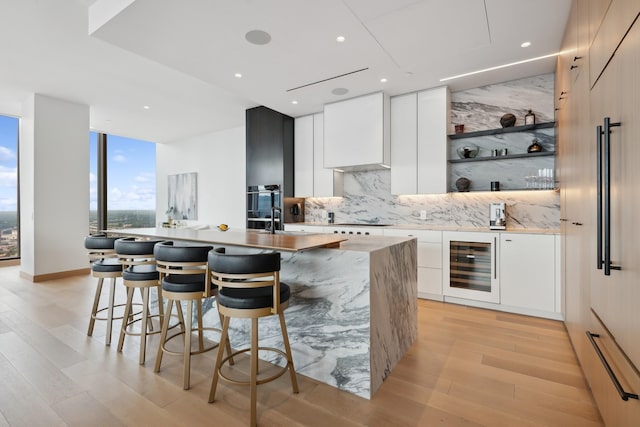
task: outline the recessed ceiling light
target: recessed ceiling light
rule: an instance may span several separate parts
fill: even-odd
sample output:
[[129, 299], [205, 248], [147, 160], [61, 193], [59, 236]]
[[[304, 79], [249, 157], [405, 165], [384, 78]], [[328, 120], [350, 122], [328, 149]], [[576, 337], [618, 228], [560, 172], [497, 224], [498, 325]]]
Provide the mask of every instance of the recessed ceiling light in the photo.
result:
[[381, 78], [380, 81], [381, 83], [385, 83], [387, 82], [387, 78]]
[[146, 105], [144, 105], [143, 108], [147, 110], [150, 109], [150, 106]]
[[297, 100], [292, 100], [291, 103], [295, 105], [299, 103], [298, 102]]
[[332, 94], [337, 95], [345, 95], [347, 92], [348, 94], [348, 89], [344, 88], [336, 88], [332, 90]]
[[235, 73], [234, 76], [239, 79], [240, 78], [242, 78], [242, 74], [240, 73]]
[[562, 52], [554, 53], [538, 57], [528, 59], [511, 63], [501, 65], [479, 70], [457, 75], [440, 79], [441, 82], [468, 76], [489, 71], [491, 71], [508, 67], [521, 64], [535, 61], [552, 57], [557, 56]]
[[246, 40], [251, 43], [257, 45], [263, 45], [268, 44], [271, 40], [271, 36], [267, 32], [260, 30], [253, 30], [246, 33], [245, 36]]
[[345, 37], [343, 36], [338, 36], [336, 39], [337, 42], [341, 43], [345, 41]]
[[525, 43], [524, 41], [521, 45], [521, 47], [526, 48], [524, 47], [529, 47], [531, 44], [531, 42], [527, 41]]

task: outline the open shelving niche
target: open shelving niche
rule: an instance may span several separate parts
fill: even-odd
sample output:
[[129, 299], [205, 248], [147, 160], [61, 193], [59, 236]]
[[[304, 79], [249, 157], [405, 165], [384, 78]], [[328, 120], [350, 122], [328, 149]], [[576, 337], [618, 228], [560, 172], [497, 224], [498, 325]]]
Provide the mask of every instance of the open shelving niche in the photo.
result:
[[[471, 182], [470, 191], [489, 191], [491, 181], [499, 181], [501, 190], [540, 190], [544, 188], [532, 188], [531, 176], [537, 176], [539, 170], [551, 169], [555, 180], [555, 122], [549, 122], [530, 125], [493, 129], [449, 135], [448, 162], [448, 186], [450, 192], [457, 192], [455, 184], [460, 177], [467, 177]], [[456, 149], [468, 145], [476, 145], [480, 150], [475, 158], [459, 159]], [[527, 149], [535, 137], [543, 147], [543, 152], [527, 153]], [[503, 156], [492, 156], [491, 152], [495, 149], [499, 150], [507, 148], [508, 154]]]

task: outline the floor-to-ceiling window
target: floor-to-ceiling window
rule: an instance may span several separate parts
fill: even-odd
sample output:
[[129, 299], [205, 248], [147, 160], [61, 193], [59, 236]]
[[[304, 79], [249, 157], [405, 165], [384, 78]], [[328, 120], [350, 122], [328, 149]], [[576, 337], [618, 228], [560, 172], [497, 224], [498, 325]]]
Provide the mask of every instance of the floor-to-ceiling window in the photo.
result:
[[18, 139], [19, 119], [0, 115], [0, 260], [19, 258], [19, 222], [18, 199]]
[[[99, 143], [100, 135], [91, 131], [90, 140], [90, 203], [91, 217], [90, 232], [94, 233], [98, 228], [99, 220], [99, 202], [102, 185], [106, 196], [104, 201], [106, 212], [106, 228], [121, 228], [152, 227], [156, 226], [155, 215], [155, 196], [156, 192], [155, 173], [155, 143], [112, 135], [102, 135], [104, 144]], [[99, 169], [100, 156], [104, 156], [106, 167], [106, 183]]]

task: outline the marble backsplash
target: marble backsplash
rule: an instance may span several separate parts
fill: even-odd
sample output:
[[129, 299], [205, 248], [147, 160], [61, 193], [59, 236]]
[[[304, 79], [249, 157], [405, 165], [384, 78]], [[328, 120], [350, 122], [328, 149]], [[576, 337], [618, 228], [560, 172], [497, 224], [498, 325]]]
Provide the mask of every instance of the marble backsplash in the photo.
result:
[[[560, 229], [560, 198], [558, 192], [552, 190], [452, 193], [433, 195], [392, 196], [390, 188], [390, 170], [379, 170], [363, 172], [344, 173], [344, 198], [306, 198], [305, 203], [305, 222], [313, 222], [326, 223], [326, 211], [332, 211], [335, 215], [335, 223], [419, 225], [470, 227], [487, 227], [489, 222], [489, 205], [493, 202], [505, 202], [507, 206], [507, 227], [514, 229]], [[427, 220], [420, 220], [420, 210], [427, 211]]]

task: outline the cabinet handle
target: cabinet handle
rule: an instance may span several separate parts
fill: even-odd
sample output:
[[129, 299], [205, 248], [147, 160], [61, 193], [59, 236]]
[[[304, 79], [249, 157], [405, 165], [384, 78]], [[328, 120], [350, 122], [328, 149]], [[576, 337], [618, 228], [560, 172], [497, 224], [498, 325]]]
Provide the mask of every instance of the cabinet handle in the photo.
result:
[[574, 62], [580, 59], [582, 59], [582, 57], [580, 56], [574, 56], [573, 62], [574, 60]]
[[511, 239], [505, 239], [506, 242], [510, 242], [513, 240]]
[[494, 279], [497, 279], [497, 239], [498, 238], [494, 237], [493, 247], [494, 257]]
[[562, 222], [567, 221], [569, 220], [565, 218], [560, 218], [560, 221], [564, 221]]
[[586, 331], [587, 336], [598, 356], [620, 396], [622, 400], [627, 401], [629, 398], [638, 399], [640, 398], [637, 394], [626, 392], [623, 388], [610, 366], [596, 342], [595, 343], [594, 337], [598, 337], [601, 335]]
[[474, 259], [477, 257], [474, 255], [467, 254], [466, 257], [466, 258], [470, 259]]
[[584, 223], [576, 222], [572, 222], [572, 224], [578, 226], [582, 226], [583, 224]]
[[571, 65], [570, 70], [572, 70], [576, 68], [578, 68], [578, 66], [576, 65]]
[[[610, 118], [605, 116], [604, 121], [604, 126], [597, 126], [596, 162], [597, 174], [597, 257], [597, 269], [602, 269], [604, 265], [604, 275], [609, 276], [612, 270], [621, 270], [621, 266], [613, 266], [611, 263], [611, 220], [610, 167], [610, 141], [611, 127], [617, 127], [622, 124], [619, 122], [611, 123]], [[602, 142], [602, 136], [604, 136], [604, 145]], [[603, 257], [603, 245], [604, 247], [604, 260]]]

